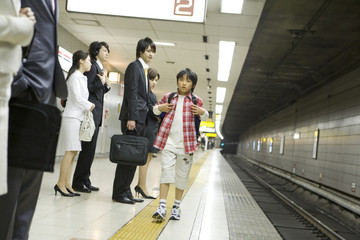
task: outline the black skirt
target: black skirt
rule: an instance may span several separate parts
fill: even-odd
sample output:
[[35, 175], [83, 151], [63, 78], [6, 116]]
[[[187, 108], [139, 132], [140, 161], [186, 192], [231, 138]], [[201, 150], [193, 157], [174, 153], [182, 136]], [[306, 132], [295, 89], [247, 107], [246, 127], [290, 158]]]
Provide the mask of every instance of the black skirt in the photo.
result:
[[149, 116], [148, 117], [147, 124], [145, 132], [145, 136], [149, 141], [149, 153], [157, 153], [158, 150], [155, 148], [153, 146], [154, 143], [159, 129], [159, 123], [157, 119], [153, 117]]

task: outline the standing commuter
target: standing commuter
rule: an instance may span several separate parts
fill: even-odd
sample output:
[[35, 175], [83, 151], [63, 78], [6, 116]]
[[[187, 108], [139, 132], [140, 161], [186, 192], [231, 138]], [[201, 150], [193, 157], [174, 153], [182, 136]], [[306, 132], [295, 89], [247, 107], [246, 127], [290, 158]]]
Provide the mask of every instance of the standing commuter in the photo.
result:
[[65, 147], [65, 153], [61, 162], [59, 178], [57, 183], [54, 187], [55, 195], [59, 192], [63, 196], [69, 197], [80, 196], [80, 194], [73, 191], [70, 183], [73, 162], [78, 151], [81, 151], [81, 142], [79, 138], [81, 121], [83, 121], [86, 111], [92, 111], [96, 106], [88, 100], [89, 94], [87, 86], [87, 77], [83, 75], [85, 72], [90, 70], [91, 64], [90, 56], [86, 53], [78, 49], [73, 55], [72, 60], [72, 65], [67, 76], [68, 96], [66, 105], [63, 114], [62, 124], [61, 128], [64, 135], [63, 139]]
[[[148, 110], [148, 104], [149, 86], [147, 76], [148, 64], [154, 56], [156, 51], [156, 44], [149, 38], [145, 38], [138, 41], [136, 49], [136, 57], [137, 59], [129, 64], [125, 72], [124, 83], [124, 97], [119, 118], [121, 121], [121, 129], [124, 134], [132, 134], [135, 130], [140, 136], [144, 136], [146, 125]], [[136, 166], [125, 165], [117, 164], [113, 186], [113, 190], [112, 199], [117, 202], [128, 204], [133, 204], [136, 202], [143, 202], [143, 199], [135, 199], [132, 194], [130, 188], [131, 183], [135, 174]]]
[[93, 114], [95, 125], [95, 130], [91, 142], [81, 142], [81, 146], [82, 150], [79, 155], [73, 178], [72, 186], [75, 191], [89, 193], [92, 191], [99, 191], [98, 187], [93, 186], [90, 180], [90, 170], [94, 159], [99, 129], [102, 123], [103, 108], [104, 100], [104, 94], [108, 92], [110, 89], [111, 84], [109, 79], [104, 74], [104, 69], [103, 65], [108, 59], [110, 51], [107, 43], [95, 41], [90, 44], [89, 51], [92, 65], [90, 71], [83, 74], [87, 77], [88, 81], [89, 101], [95, 104], [95, 108]]
[[139, 174], [138, 183], [134, 190], [138, 195], [141, 194], [144, 198], [151, 199], [155, 199], [154, 197], [150, 196], [147, 190], [146, 183], [148, 167], [154, 153], [158, 152], [153, 146], [159, 127], [159, 117], [154, 114], [152, 110], [153, 106], [157, 103], [157, 99], [155, 95], [152, 90], [154, 89], [160, 78], [160, 75], [155, 68], [148, 68], [148, 77], [150, 86], [149, 97], [149, 108], [147, 121], [147, 125], [145, 131], [145, 136], [149, 141], [149, 150], [146, 164], [143, 166], [139, 166]]
[[[66, 84], [62, 70], [58, 61], [57, 36], [58, 5], [56, 0], [53, 1], [47, 0], [36, 1], [32, 0], [21, 0], [22, 8], [30, 7], [34, 13], [36, 18], [34, 39], [27, 60], [20, 69], [12, 84], [12, 98], [18, 98], [27, 101], [35, 101], [56, 106], [56, 97], [67, 98], [67, 91]], [[39, 193], [43, 172], [35, 170], [8, 167], [8, 193], [0, 197], [0, 239], [28, 239], [29, 232]], [[26, 121], [26, 115], [22, 118]], [[13, 160], [9, 158], [9, 163]]]
[[[205, 121], [209, 115], [207, 111], [203, 107], [202, 99], [192, 94], [197, 83], [197, 74], [191, 70], [187, 68], [177, 73], [177, 91], [173, 96], [170, 103], [168, 101], [171, 93], [167, 93], [153, 109], [153, 111], [157, 116], [162, 112], [166, 112], [154, 144], [155, 147], [162, 151], [161, 158], [162, 171], [160, 181], [160, 203], [157, 211], [153, 214], [153, 218], [160, 219], [165, 219], [166, 213], [166, 200], [171, 182], [175, 184], [175, 200], [171, 214], [170, 219], [175, 220], [180, 220], [181, 211], [180, 205], [184, 191], [188, 184], [189, 175], [193, 160], [193, 154], [198, 148], [197, 135], [195, 125], [195, 117]], [[196, 97], [196, 105], [194, 104], [193, 97]]]
[[1, 54], [0, 63], [0, 135], [3, 139], [0, 143], [0, 195], [7, 193], [7, 150], [8, 122], [9, 114], [8, 103], [10, 98], [11, 88], [11, 83], [14, 75], [19, 70], [22, 57], [21, 47], [29, 44], [33, 35], [35, 20], [34, 14], [30, 8], [20, 9], [20, 0], [4, 0], [0, 2], [0, 56]]

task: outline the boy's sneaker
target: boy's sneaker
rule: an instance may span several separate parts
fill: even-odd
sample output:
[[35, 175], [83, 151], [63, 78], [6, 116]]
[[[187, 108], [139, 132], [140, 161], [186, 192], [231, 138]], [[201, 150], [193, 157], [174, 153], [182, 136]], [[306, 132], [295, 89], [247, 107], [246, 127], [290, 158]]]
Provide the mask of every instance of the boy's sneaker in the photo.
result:
[[181, 210], [179, 206], [173, 206], [170, 218], [170, 220], [180, 220]]
[[153, 215], [152, 217], [156, 219], [159, 219], [164, 220], [166, 216], [166, 207], [160, 206], [159, 206], [157, 210]]

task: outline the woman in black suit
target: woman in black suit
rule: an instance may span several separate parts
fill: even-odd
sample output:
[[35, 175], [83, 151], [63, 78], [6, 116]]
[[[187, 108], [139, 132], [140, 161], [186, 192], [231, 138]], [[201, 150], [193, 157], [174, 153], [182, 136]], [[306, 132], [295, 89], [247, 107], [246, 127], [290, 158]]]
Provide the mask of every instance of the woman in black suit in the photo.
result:
[[148, 68], [148, 77], [150, 86], [149, 97], [149, 107], [147, 122], [147, 126], [145, 132], [145, 136], [149, 141], [149, 150], [147, 159], [147, 163], [143, 166], [139, 166], [139, 177], [137, 186], [135, 187], [135, 191], [138, 195], [141, 194], [144, 198], [151, 199], [156, 199], [149, 195], [147, 190], [146, 183], [147, 173], [149, 164], [152, 158], [154, 153], [157, 153], [157, 149], [153, 147], [154, 142], [158, 131], [159, 125], [159, 118], [151, 110], [153, 106], [157, 103], [157, 99], [155, 94], [151, 91], [154, 89], [160, 78], [160, 75], [155, 68]]

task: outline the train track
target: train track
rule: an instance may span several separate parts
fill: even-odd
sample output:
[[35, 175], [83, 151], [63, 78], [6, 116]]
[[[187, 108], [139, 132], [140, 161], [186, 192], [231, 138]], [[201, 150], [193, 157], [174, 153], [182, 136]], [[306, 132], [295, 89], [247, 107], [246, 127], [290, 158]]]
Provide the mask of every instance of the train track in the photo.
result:
[[[295, 240], [327, 239], [336, 240], [345, 240], [360, 239], [360, 234], [345, 225], [339, 220], [335, 219], [314, 206], [303, 206], [304, 201], [298, 201], [297, 197], [292, 198], [291, 190], [284, 191], [284, 186], [288, 184], [284, 179], [269, 177], [269, 173], [264, 171], [258, 167], [247, 163], [232, 154], [225, 157], [225, 158], [237, 174], [267, 216], [284, 239]], [[311, 209], [310, 211], [305, 209]]]

